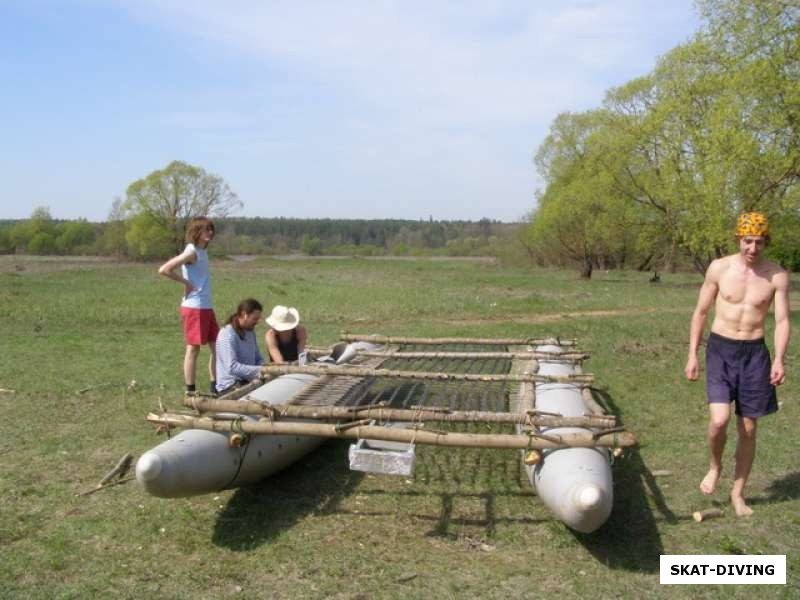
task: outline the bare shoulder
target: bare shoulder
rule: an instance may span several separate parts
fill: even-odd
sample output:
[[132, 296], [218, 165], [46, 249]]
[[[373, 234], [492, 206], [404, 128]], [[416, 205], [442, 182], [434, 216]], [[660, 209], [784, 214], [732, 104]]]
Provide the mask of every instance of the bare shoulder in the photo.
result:
[[723, 273], [729, 269], [732, 261], [736, 255], [730, 255], [728, 256], [721, 257], [712, 261], [706, 271], [706, 281], [718, 282]]
[[778, 289], [788, 289], [789, 283], [789, 272], [779, 265], [770, 261], [765, 261], [766, 273], [771, 283]]

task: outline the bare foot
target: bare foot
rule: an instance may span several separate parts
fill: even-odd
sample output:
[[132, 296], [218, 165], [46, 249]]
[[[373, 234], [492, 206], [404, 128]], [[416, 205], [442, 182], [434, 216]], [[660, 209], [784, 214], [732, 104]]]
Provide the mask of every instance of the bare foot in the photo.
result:
[[747, 505], [743, 497], [731, 495], [731, 501], [736, 514], [739, 517], [747, 517], [752, 515], [754, 511]]
[[710, 468], [708, 472], [702, 481], [700, 485], [700, 489], [704, 494], [708, 495], [713, 494], [716, 488], [716, 485], [721, 475], [721, 469]]

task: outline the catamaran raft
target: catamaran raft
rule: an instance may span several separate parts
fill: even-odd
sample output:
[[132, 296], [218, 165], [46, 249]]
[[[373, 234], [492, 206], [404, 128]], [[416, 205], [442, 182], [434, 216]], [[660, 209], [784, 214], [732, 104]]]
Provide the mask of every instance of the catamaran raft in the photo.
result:
[[[189, 411], [162, 411], [146, 418], [166, 431], [180, 427], [181, 432], [139, 457], [135, 476], [149, 494], [168, 498], [192, 496], [250, 484], [281, 470], [320, 445], [327, 438], [352, 438], [349, 454], [350, 469], [402, 475], [413, 474], [417, 445], [514, 449], [519, 451], [531, 485], [550, 511], [572, 529], [587, 533], [598, 529], [609, 517], [613, 503], [611, 460], [637, 441], [594, 401], [591, 391], [593, 376], [582, 372], [582, 363], [589, 355], [576, 349], [576, 341], [553, 338], [529, 339], [411, 338], [366, 335], [342, 335], [342, 343], [315, 355], [316, 361], [306, 366], [287, 365], [262, 367], [262, 379], [219, 398], [197, 396], [184, 399]], [[503, 433], [475, 433], [471, 423], [492, 424]]]

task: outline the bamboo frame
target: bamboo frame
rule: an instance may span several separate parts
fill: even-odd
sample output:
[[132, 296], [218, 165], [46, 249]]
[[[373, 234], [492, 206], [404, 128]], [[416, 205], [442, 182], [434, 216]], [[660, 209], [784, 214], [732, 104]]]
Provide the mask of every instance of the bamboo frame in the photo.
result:
[[519, 405], [518, 403], [519, 412], [523, 414], [531, 412], [535, 412], [535, 386], [530, 382], [523, 382], [518, 391], [519, 397]]
[[379, 344], [407, 344], [430, 345], [458, 344], [481, 345], [543, 345], [574, 346], [578, 343], [576, 339], [546, 338], [460, 338], [456, 337], [444, 338], [430, 338], [408, 337], [362, 334], [355, 334], [343, 333], [339, 336], [342, 341], [353, 342], [361, 341]]
[[258, 378], [240, 387], [235, 388], [222, 396], [220, 396], [221, 399], [232, 400], [236, 400], [248, 394], [264, 384], [264, 380], [262, 378]]
[[374, 357], [419, 359], [423, 358], [438, 359], [510, 359], [533, 360], [556, 360], [566, 362], [579, 362], [590, 358], [587, 353], [514, 352], [428, 352], [420, 351], [416, 352], [392, 350], [388, 351], [357, 351], [358, 356]]
[[584, 386], [581, 391], [582, 399], [589, 410], [591, 412], [595, 415], [606, 415], [605, 410], [599, 405], [595, 399], [590, 387], [588, 386]]
[[407, 371], [344, 366], [335, 366], [325, 367], [315, 366], [273, 365], [266, 365], [261, 368], [261, 376], [274, 376], [299, 373], [322, 376], [380, 377], [424, 380], [482, 382], [527, 382], [550, 383], [574, 383], [589, 384], [594, 382], [594, 377], [590, 374], [551, 376], [528, 374], [515, 375], [509, 374], [481, 374], [447, 373]]
[[635, 437], [628, 431], [615, 431], [607, 433], [580, 432], [543, 436], [534, 433], [508, 434], [481, 434], [433, 431], [422, 429], [406, 429], [361, 424], [367, 421], [360, 421], [344, 424], [330, 424], [272, 421], [263, 419], [256, 421], [240, 417], [232, 421], [167, 413], [160, 415], [151, 412], [147, 417], [147, 421], [170, 427], [191, 428], [222, 432], [281, 435], [299, 435], [317, 437], [381, 440], [403, 443], [455, 447], [468, 447], [510, 449], [549, 449], [569, 447], [606, 447], [613, 448], [633, 446], [637, 443]]
[[300, 418], [320, 420], [344, 420], [371, 419], [380, 422], [395, 421], [418, 422], [474, 422], [514, 424], [539, 427], [591, 427], [608, 428], [616, 425], [616, 417], [586, 415], [581, 417], [566, 417], [559, 415], [539, 414], [531, 409], [518, 414], [501, 412], [475, 411], [457, 411], [423, 407], [408, 409], [391, 408], [383, 406], [310, 406], [286, 404], [271, 405], [252, 400], [226, 400], [199, 398], [184, 398], [184, 405], [200, 412], [232, 412], [241, 414], [258, 415], [276, 419], [283, 418]]

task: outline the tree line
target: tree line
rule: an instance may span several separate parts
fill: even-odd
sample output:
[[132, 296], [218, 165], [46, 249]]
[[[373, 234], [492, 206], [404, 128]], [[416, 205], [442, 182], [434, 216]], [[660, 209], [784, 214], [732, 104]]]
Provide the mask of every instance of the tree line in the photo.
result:
[[[300, 253], [310, 255], [424, 255], [491, 256], [515, 243], [513, 237], [520, 225], [487, 220], [471, 221], [321, 219], [217, 217], [215, 221], [217, 236], [210, 250], [218, 254], [287, 254]], [[160, 259], [171, 255], [183, 247], [183, 219], [176, 220], [177, 236], [138, 214], [98, 223], [81, 220], [54, 220], [47, 208], [36, 208], [30, 218], [25, 220], [0, 222], [0, 253], [22, 253], [46, 255], [95, 255], [138, 260]]]
[[48, 208], [40, 207], [26, 220], [0, 222], [0, 253], [61, 254], [103, 255], [131, 259], [162, 259], [180, 252], [184, 246], [184, 228], [189, 218], [207, 215], [215, 220], [217, 237], [211, 248], [213, 254], [278, 254], [301, 253], [309, 255], [429, 255], [476, 256], [510, 254], [519, 246], [514, 237], [520, 226], [487, 219], [472, 221], [400, 220], [261, 218], [231, 217], [243, 205], [223, 179], [199, 167], [180, 161], [173, 162], [128, 185], [125, 199], [118, 198], [113, 201], [107, 222], [91, 223], [85, 220], [57, 221], [52, 218]]
[[522, 238], [532, 258], [544, 264], [575, 265], [585, 278], [596, 268], [673, 269], [684, 264], [704, 272], [710, 261], [731, 251], [736, 213], [745, 210], [761, 210], [770, 216], [773, 242], [767, 255], [794, 271], [800, 268], [800, 6], [796, 0], [697, 0], [703, 27], [688, 41], [665, 54], [650, 73], [608, 91], [601, 107], [584, 112], [559, 114], [536, 154], [534, 162], [546, 185]]

